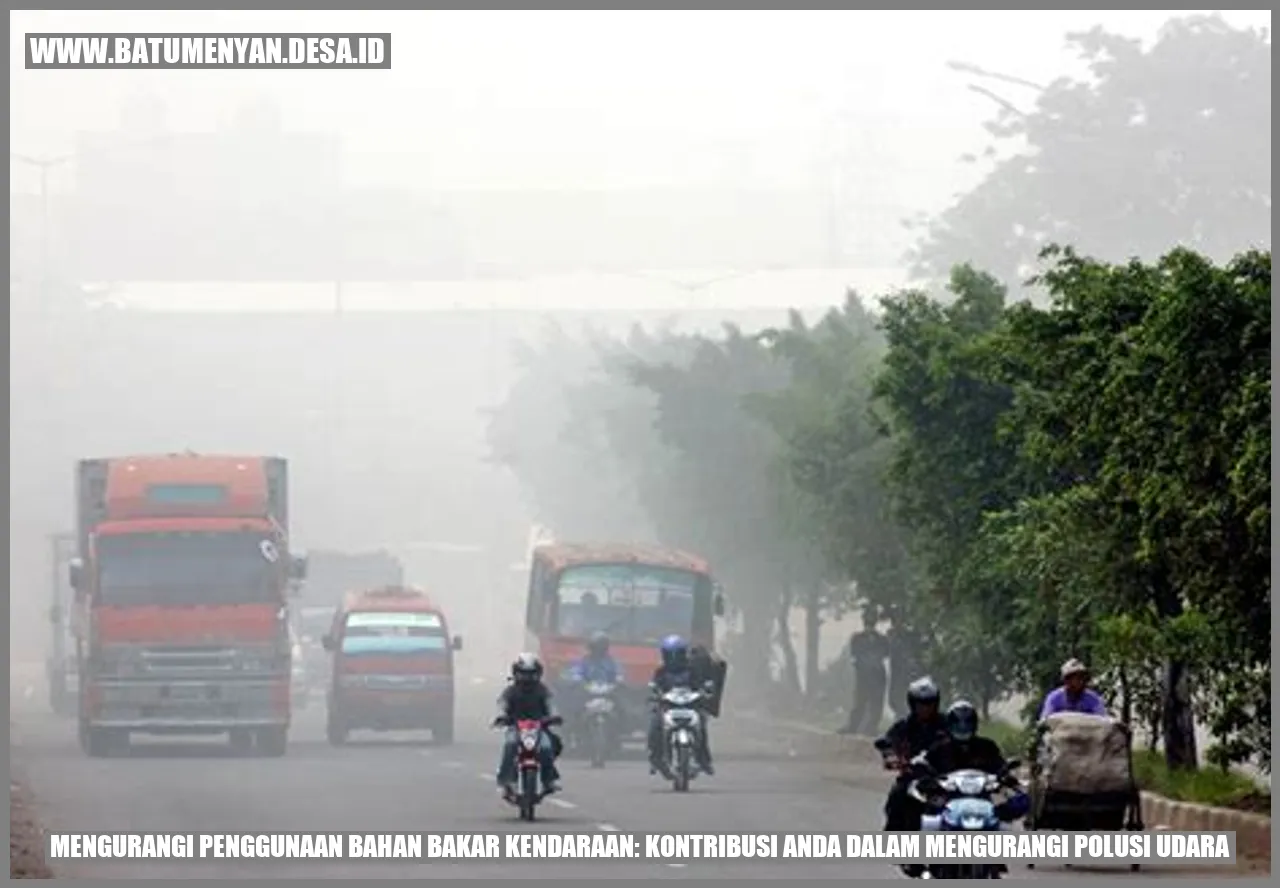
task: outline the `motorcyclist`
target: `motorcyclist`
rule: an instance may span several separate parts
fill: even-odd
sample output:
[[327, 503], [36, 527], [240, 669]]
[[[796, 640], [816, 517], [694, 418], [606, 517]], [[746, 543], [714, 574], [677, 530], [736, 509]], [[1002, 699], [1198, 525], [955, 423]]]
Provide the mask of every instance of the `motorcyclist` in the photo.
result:
[[575, 719], [581, 715], [587, 698], [583, 685], [596, 682], [614, 685], [622, 684], [623, 674], [618, 662], [609, 654], [610, 640], [605, 632], [594, 632], [589, 641], [586, 654], [569, 666], [568, 674], [569, 684], [565, 689], [568, 699], [567, 706], [574, 714]]
[[549, 730], [549, 722], [557, 722], [558, 718], [551, 692], [542, 681], [543, 665], [533, 653], [521, 653], [512, 664], [510, 681], [498, 698], [499, 713], [492, 724], [507, 727], [497, 778], [499, 790], [508, 797], [514, 792], [518, 738], [516, 723], [522, 720], [541, 720], [544, 725], [539, 747], [543, 791], [550, 794], [559, 790], [559, 776], [555, 761], [560, 752], [561, 744], [555, 734]]
[[618, 663], [609, 653], [610, 641], [605, 632], [595, 632], [589, 640], [586, 654], [572, 665], [571, 674], [577, 682], [598, 682], [617, 684], [621, 679], [621, 670]]
[[951, 704], [945, 715], [946, 735], [927, 750], [924, 758], [937, 774], [946, 774], [965, 769], [975, 769], [990, 774], [1003, 775], [1006, 767], [1006, 761], [999, 747], [993, 740], [978, 735], [979, 716], [975, 707], [969, 701], [961, 700]]
[[1105, 717], [1109, 715], [1106, 705], [1101, 696], [1087, 686], [1091, 677], [1088, 668], [1082, 661], [1073, 658], [1064, 663], [1060, 671], [1062, 685], [1052, 691], [1047, 695], [1041, 708], [1040, 717], [1042, 721], [1049, 716], [1061, 712], [1074, 712]]
[[[925, 753], [924, 759], [936, 774], [945, 775], [960, 770], [971, 769], [1006, 778], [1007, 762], [998, 745], [991, 739], [977, 735], [980, 719], [976, 708], [969, 701], [959, 700], [950, 705], [945, 715], [946, 735]], [[1025, 814], [1028, 805], [1026, 795], [1019, 792], [1012, 800], [996, 806], [997, 814], [1003, 820], [1012, 820]], [[1001, 873], [1008, 871], [1004, 865], [996, 865]]]
[[[651, 679], [650, 686], [658, 695], [677, 687], [685, 687], [703, 692], [708, 677], [698, 675], [691, 658], [689, 644], [679, 635], [671, 635], [662, 640], [660, 648], [662, 661]], [[648, 744], [651, 773], [661, 773], [665, 779], [673, 779], [662, 750], [662, 710], [655, 702], [650, 717]], [[715, 775], [709, 744], [705, 707], [702, 728], [698, 733], [700, 745], [696, 751], [699, 767], [709, 775]]]
[[898, 768], [900, 773], [891, 788], [885, 804], [885, 831], [915, 831], [919, 829], [922, 812], [918, 803], [908, 793], [911, 783], [911, 774], [903, 768], [915, 757], [926, 752], [939, 740], [946, 736], [946, 723], [939, 709], [940, 690], [930, 677], [921, 677], [909, 684], [906, 696], [909, 714], [895, 722], [874, 744], [885, 758], [887, 766]]

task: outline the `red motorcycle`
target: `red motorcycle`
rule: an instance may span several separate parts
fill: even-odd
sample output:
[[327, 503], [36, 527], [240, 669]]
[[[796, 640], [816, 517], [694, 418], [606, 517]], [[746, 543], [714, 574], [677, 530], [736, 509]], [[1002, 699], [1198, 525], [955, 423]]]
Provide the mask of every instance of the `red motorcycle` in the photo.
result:
[[[516, 720], [517, 744], [516, 761], [517, 781], [515, 787], [506, 793], [506, 800], [519, 808], [520, 818], [526, 821], [534, 821], [536, 807], [546, 794], [540, 787], [541, 765], [539, 750], [542, 733], [546, 728], [561, 722], [559, 715], [545, 720]], [[497, 719], [495, 726], [510, 726], [509, 720]]]

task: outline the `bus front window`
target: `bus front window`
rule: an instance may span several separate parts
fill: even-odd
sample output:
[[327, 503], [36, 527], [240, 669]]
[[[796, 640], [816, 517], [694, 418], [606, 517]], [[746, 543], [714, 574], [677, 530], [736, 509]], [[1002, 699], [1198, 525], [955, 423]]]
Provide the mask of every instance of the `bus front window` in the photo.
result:
[[586, 638], [596, 632], [605, 632], [615, 643], [637, 645], [656, 645], [663, 637], [673, 634], [688, 636], [693, 630], [696, 608], [702, 577], [690, 571], [627, 564], [623, 565], [582, 565], [564, 569], [558, 582], [557, 635], [574, 638]]

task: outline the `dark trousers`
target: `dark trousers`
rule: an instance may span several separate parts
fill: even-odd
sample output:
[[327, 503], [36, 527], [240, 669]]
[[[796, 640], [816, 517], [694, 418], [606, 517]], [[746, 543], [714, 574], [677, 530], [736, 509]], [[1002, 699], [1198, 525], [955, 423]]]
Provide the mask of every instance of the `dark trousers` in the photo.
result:
[[878, 734], [885, 710], [886, 688], [886, 677], [883, 672], [863, 671], [855, 673], [854, 692], [847, 728], [853, 733], [873, 736]]
[[923, 810], [919, 802], [907, 793], [911, 783], [909, 778], [900, 776], [894, 783], [886, 800], [884, 811], [886, 818], [885, 831], [915, 832], [920, 830]]

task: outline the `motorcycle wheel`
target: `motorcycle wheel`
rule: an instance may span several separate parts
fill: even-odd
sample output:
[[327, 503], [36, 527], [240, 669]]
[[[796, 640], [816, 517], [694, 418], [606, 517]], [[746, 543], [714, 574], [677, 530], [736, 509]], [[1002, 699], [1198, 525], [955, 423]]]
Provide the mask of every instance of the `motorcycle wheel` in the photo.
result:
[[538, 799], [538, 772], [534, 769], [530, 768], [522, 771], [519, 803], [520, 819], [532, 822], [535, 818], [535, 810]]
[[691, 752], [688, 746], [678, 746], [676, 750], [676, 765], [674, 777], [674, 789], [678, 792], [687, 792], [689, 788], [691, 769]]
[[606, 759], [607, 733], [603, 720], [595, 719], [591, 725], [590, 738], [590, 756], [592, 768], [604, 768]]

